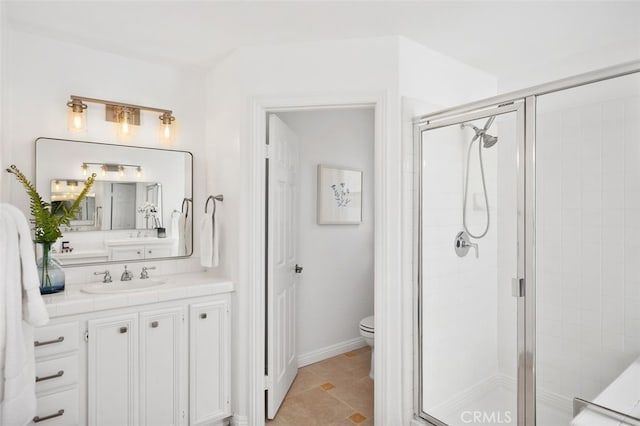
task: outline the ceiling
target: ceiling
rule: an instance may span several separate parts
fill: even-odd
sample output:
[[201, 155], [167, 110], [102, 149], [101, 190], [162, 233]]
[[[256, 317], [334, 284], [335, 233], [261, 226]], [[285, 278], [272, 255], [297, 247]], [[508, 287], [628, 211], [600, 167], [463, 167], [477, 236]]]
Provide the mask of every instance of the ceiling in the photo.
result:
[[128, 56], [187, 66], [208, 67], [234, 49], [241, 47], [310, 41], [394, 35], [402, 35], [440, 52], [500, 77], [519, 71], [537, 69], [542, 72], [552, 64], [570, 64], [581, 58], [607, 57], [614, 61], [640, 59], [640, 2], [592, 1], [570, 2], [473, 1], [419, 2], [389, 1], [297, 1], [283, 2], [261, 1], [70, 1], [37, 1], [4, 1], [9, 21], [14, 28]]

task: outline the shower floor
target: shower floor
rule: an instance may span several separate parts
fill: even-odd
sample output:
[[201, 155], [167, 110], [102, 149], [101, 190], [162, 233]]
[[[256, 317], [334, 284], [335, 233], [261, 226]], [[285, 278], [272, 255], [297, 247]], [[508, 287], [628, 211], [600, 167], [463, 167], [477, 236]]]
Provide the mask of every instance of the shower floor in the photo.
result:
[[[516, 410], [516, 394], [515, 389], [502, 386], [497, 386], [492, 389], [473, 399], [457, 406], [454, 411], [434, 413], [436, 417], [444, 421], [450, 426], [466, 426], [470, 424], [476, 424], [502, 426], [507, 425], [517, 425]], [[536, 423], [541, 426], [569, 426], [573, 417], [569, 408], [562, 409], [538, 399], [537, 404]], [[473, 415], [486, 417], [474, 419]]]

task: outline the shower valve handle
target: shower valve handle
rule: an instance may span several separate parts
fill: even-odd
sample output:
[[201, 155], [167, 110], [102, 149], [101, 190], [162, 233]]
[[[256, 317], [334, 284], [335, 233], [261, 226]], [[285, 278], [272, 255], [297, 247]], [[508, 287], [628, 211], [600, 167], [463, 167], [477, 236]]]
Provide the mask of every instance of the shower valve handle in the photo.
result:
[[454, 246], [456, 253], [459, 257], [464, 257], [467, 255], [470, 248], [474, 248], [476, 257], [477, 259], [479, 256], [479, 247], [477, 243], [472, 243], [469, 236], [466, 232], [462, 231], [457, 234], [454, 242]]
[[475, 257], [478, 258], [479, 258], [479, 247], [477, 243], [467, 242], [466, 241], [466, 246], [470, 247], [475, 249]]

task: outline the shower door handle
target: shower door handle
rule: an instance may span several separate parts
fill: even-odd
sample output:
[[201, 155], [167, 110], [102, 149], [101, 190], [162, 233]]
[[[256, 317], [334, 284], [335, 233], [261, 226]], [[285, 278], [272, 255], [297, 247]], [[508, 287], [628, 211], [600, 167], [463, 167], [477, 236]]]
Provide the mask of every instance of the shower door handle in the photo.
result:
[[295, 266], [295, 273], [300, 274], [302, 273], [303, 269], [303, 267], [302, 267], [297, 264]]
[[513, 278], [512, 281], [512, 296], [517, 298], [522, 297], [524, 297], [525, 293], [525, 282], [524, 278]]

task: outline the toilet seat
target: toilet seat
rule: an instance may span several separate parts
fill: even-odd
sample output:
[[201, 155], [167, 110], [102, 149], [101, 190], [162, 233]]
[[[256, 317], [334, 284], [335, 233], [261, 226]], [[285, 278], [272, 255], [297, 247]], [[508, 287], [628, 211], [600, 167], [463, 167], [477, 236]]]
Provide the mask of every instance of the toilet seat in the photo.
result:
[[370, 316], [361, 320], [359, 327], [361, 331], [368, 333], [374, 334], [375, 330], [374, 325], [374, 316]]

